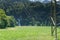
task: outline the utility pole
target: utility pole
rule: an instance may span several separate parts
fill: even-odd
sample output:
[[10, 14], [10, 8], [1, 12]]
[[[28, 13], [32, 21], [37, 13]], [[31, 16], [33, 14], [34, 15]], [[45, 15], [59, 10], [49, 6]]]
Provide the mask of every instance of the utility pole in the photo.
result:
[[52, 0], [54, 1], [54, 16], [55, 26], [54, 24], [55, 28], [54, 26], [55, 34], [55, 40], [59, 40], [57, 38], [57, 30], [56, 19], [56, 0]]
[[54, 29], [52, 26], [51, 29], [52, 33], [51, 31], [52, 35], [53, 35], [54, 32], [55, 40], [59, 40], [57, 38], [57, 30], [56, 19], [56, 0], [51, 0], [52, 2], [52, 7], [53, 5], [52, 12], [52, 16], [54, 17], [52, 17], [54, 21]]
[[53, 36], [54, 31], [54, 27], [52, 25], [54, 20], [53, 19], [53, 0], [51, 0], [51, 16], [50, 17], [52, 21], [51, 26], [51, 36]]

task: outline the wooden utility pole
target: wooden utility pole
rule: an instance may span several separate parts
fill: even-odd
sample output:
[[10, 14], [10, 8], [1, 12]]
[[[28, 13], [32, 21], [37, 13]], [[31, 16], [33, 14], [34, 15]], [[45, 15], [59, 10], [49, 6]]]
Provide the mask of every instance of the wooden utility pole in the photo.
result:
[[52, 0], [54, 1], [54, 18], [55, 24], [54, 27], [55, 25], [54, 31], [55, 29], [55, 40], [59, 40], [57, 38], [57, 30], [56, 19], [56, 0]]
[[52, 22], [51, 25], [51, 36], [53, 36], [54, 31], [54, 27], [52, 26], [53, 24], [53, 20], [54, 22], [53, 17], [53, 2], [52, 1], [54, 0], [51, 0], [51, 16], [50, 17]]
[[51, 9], [53, 9], [52, 12], [53, 17], [52, 17], [54, 21], [53, 20], [54, 25], [54, 27], [55, 28], [51, 27], [51, 34], [53, 35], [54, 32], [55, 40], [59, 40], [57, 38], [57, 30], [56, 19], [56, 0], [51, 0], [52, 2], [52, 4], [53, 8]]

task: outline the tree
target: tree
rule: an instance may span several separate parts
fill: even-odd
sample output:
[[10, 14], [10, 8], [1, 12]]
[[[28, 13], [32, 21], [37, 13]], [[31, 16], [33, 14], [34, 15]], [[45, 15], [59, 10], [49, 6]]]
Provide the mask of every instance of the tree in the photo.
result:
[[2, 9], [0, 9], [0, 28], [5, 28], [9, 26], [10, 27], [15, 27], [16, 23], [16, 21], [14, 17], [12, 16], [8, 16], [6, 15], [4, 10]]
[[0, 28], [6, 28], [7, 24], [5, 12], [3, 9], [0, 9]]

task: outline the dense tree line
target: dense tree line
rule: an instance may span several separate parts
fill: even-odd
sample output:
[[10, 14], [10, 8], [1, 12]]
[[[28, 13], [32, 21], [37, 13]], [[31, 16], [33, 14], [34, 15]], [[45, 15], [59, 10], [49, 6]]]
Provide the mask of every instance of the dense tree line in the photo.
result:
[[[47, 3], [35, 2], [31, 2], [27, 0], [23, 1], [25, 0], [0, 0], [0, 8], [4, 10], [6, 13], [6, 15], [10, 16], [14, 16], [15, 20], [16, 18], [17, 24], [18, 25], [27, 26], [32, 25], [32, 26], [36, 25], [41, 26], [48, 26], [52, 24], [50, 23], [52, 23], [50, 18], [51, 14], [51, 3]], [[60, 4], [57, 4], [57, 25], [60, 21]]]

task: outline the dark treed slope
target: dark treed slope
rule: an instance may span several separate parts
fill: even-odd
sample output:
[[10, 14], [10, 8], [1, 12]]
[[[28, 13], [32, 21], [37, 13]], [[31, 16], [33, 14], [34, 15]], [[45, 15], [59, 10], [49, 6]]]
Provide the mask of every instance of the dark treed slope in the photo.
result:
[[[49, 26], [51, 23], [50, 17], [51, 13], [51, 3], [46, 3], [46, 4], [38, 2], [30, 2], [27, 0], [0, 0], [0, 8], [4, 9], [7, 15], [9, 16], [13, 15], [11, 16], [14, 16], [17, 21], [17, 25], [23, 25], [21, 26], [30, 25], [40, 25], [47, 26], [45, 25]], [[60, 21], [60, 5], [58, 3], [57, 5], [57, 21], [58, 19], [57, 23], [59, 23]]]

